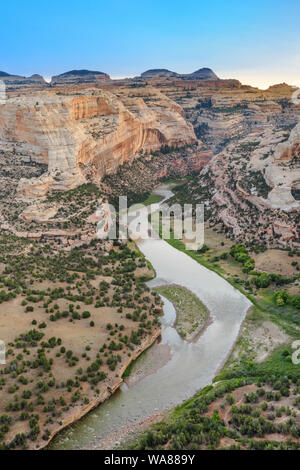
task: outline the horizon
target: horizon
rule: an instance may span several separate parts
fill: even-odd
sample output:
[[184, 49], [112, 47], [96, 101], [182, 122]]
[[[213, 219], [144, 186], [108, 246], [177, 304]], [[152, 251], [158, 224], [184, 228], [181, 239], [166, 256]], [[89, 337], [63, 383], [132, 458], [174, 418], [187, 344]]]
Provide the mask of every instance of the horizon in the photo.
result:
[[[282, 84], [286, 84], [295, 88], [300, 87], [300, 79], [293, 82], [288, 81], [279, 76], [277, 80], [275, 78], [271, 79], [266, 78], [266, 76], [262, 75], [258, 77], [252, 76], [251, 71], [245, 72], [234, 72], [226, 76], [222, 76], [222, 72], [216, 72], [215, 68], [203, 66], [202, 68], [209, 68], [215, 72], [218, 77], [223, 80], [232, 79], [239, 80], [242, 84], [263, 90], [265, 90], [272, 86]], [[95, 67], [90, 69], [96, 71], [106, 73], [109, 75], [112, 80], [121, 80], [128, 79], [140, 76], [145, 70], [139, 73], [133, 74], [133, 73], [125, 75], [111, 75], [108, 71], [100, 70], [100, 68]], [[22, 74], [23, 73], [16, 74], [6, 70], [2, 70], [0, 71], [5, 72], [11, 75], [17, 75], [27, 77], [37, 74], [41, 75], [46, 82], [50, 83], [55, 74], [53, 74], [50, 76], [44, 76], [37, 71], [28, 75]], [[168, 70], [181, 74], [191, 73], [197, 70], [183, 72], [172, 69], [168, 69]], [[83, 67], [78, 67], [73, 70], [81, 70], [86, 69]], [[56, 75], [60, 75], [69, 71], [66, 70]], [[153, 69], [165, 68], [166, 67], [153, 67]], [[152, 69], [152, 67], [150, 67], [148, 70]]]
[[183, 8], [181, 2], [167, 0], [162, 4], [156, 0], [149, 5], [133, 0], [124, 4], [119, 0], [110, 5], [103, 1], [87, 0], [84, 4], [78, 0], [67, 0], [62, 4], [55, 0], [51, 2], [31, 0], [25, 3], [17, 0], [12, 4], [2, 5], [3, 23], [0, 34], [3, 46], [0, 70], [13, 74], [27, 76], [37, 73], [47, 78], [74, 69], [99, 70], [110, 74], [112, 78], [136, 76], [150, 68], [164, 68], [183, 73], [189, 73], [209, 64], [220, 78], [235, 78], [246, 84], [264, 89], [272, 85], [284, 82], [294, 86], [300, 86], [300, 55], [299, 51], [300, 35], [298, 24], [300, 5], [294, 0], [289, 0], [283, 4], [277, 0], [254, 0], [248, 5], [232, 0], [225, 4], [218, 0], [213, 5], [191, 0]]

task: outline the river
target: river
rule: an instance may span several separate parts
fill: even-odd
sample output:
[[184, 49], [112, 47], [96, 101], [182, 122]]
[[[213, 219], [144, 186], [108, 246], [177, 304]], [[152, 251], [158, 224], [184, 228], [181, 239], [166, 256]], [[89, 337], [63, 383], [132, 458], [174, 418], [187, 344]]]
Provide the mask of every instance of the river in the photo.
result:
[[[174, 326], [176, 315], [172, 304], [166, 298], [162, 323], [162, 343], [167, 344], [171, 351], [171, 358], [165, 365], [128, 388], [126, 384], [106, 402], [93, 411], [87, 416], [58, 435], [51, 444], [51, 449], [84, 449], [95, 448], [103, 440], [123, 427], [136, 424], [155, 413], [169, 408], [192, 396], [198, 390], [211, 383], [217, 372], [228, 356], [237, 338], [241, 324], [251, 304], [247, 298], [217, 274], [204, 267], [184, 253], [174, 248], [165, 241], [149, 239], [138, 242], [139, 248], [154, 267], [157, 277], [147, 284], [151, 287], [170, 284], [176, 284], [189, 289], [207, 306], [211, 313], [212, 322], [195, 343], [189, 343], [180, 338]], [[173, 195], [168, 186], [161, 185], [153, 193], [161, 196], [166, 200]], [[151, 348], [143, 355], [143, 364], [151, 363]]]

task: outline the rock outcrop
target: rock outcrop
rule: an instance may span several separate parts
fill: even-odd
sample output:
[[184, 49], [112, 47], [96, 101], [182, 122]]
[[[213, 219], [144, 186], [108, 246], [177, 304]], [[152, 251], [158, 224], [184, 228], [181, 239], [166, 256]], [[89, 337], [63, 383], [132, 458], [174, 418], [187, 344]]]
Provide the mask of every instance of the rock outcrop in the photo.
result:
[[21, 178], [19, 182], [17, 191], [19, 195], [23, 200], [41, 198], [45, 196], [49, 192], [64, 191], [72, 189], [86, 182], [86, 180], [79, 168], [69, 168], [64, 171], [60, 171], [59, 169], [53, 169], [39, 177], [27, 179], [28, 178]]
[[298, 124], [291, 132], [290, 136], [288, 140], [282, 143], [278, 144], [274, 156], [275, 161], [279, 163], [282, 162], [290, 162], [295, 159], [300, 159], [300, 124]]
[[298, 124], [292, 131], [288, 140], [278, 144], [275, 150], [273, 160], [265, 169], [265, 178], [268, 184], [272, 187], [272, 191], [269, 193], [268, 198], [272, 205], [272, 207], [285, 210], [296, 208], [300, 209], [300, 201], [295, 199], [292, 193], [293, 190], [300, 190], [300, 124]]
[[24, 221], [24, 222], [31, 223], [29, 222], [43, 223], [47, 222], [54, 217], [57, 213], [57, 207], [54, 205], [48, 205], [48, 206], [33, 204], [35, 205], [28, 206], [23, 212], [22, 217]]

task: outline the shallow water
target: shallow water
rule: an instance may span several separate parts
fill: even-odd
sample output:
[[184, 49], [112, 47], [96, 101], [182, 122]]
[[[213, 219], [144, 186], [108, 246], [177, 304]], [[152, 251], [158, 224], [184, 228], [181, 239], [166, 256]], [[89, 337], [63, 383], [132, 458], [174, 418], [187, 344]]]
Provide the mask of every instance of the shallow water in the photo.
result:
[[[157, 274], [156, 279], [148, 283], [151, 286], [175, 284], [188, 288], [209, 308], [213, 320], [197, 342], [189, 343], [181, 339], [174, 327], [176, 315], [172, 304], [166, 298], [162, 323], [162, 342], [169, 345], [172, 355], [169, 362], [151, 375], [146, 376], [129, 389], [126, 384], [112, 397], [80, 421], [58, 435], [51, 445], [51, 449], [67, 449], [92, 448], [100, 443], [102, 439], [126, 425], [137, 423], [158, 411], [162, 411], [190, 397], [198, 390], [211, 383], [218, 369], [222, 366], [235, 342], [242, 322], [250, 305], [249, 300], [218, 275], [202, 266], [185, 254], [175, 249], [163, 240], [148, 239], [138, 243], [140, 249], [152, 264]], [[172, 194], [168, 187], [162, 185], [154, 192], [168, 199]], [[151, 359], [151, 349], [145, 353], [143, 359], [145, 366]]]

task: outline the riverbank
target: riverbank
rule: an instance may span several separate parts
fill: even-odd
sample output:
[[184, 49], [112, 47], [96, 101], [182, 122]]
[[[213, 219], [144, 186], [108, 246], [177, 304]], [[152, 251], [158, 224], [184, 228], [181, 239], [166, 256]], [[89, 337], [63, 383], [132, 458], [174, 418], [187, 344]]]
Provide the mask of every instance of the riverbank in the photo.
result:
[[[287, 367], [287, 356], [277, 354], [277, 368], [274, 368], [274, 359], [252, 370], [249, 366], [243, 370], [237, 371], [236, 375], [227, 377], [212, 386], [206, 387], [191, 398], [174, 409], [160, 421], [152, 425], [144, 433], [143, 431], [126, 441], [122, 448], [137, 450], [157, 450], [163, 448], [167, 450], [183, 450], [187, 449], [200, 450], [300, 450], [300, 428], [299, 424], [300, 414], [298, 404], [300, 399], [297, 370], [291, 371], [291, 364]], [[278, 387], [280, 381], [282, 386]]]
[[124, 440], [128, 441], [128, 445], [120, 447], [126, 449], [132, 443], [137, 439], [140, 434], [150, 427], [161, 421], [164, 417], [166, 413], [155, 412], [150, 416], [140, 422], [132, 424], [127, 425], [123, 427], [117, 431], [108, 436], [103, 440], [102, 440], [100, 445], [94, 445], [91, 450], [105, 450], [109, 449], [112, 450], [117, 448], [120, 449], [119, 447]]
[[[224, 236], [215, 232], [210, 228], [206, 227], [205, 232], [205, 249], [199, 252], [195, 251], [187, 250], [183, 241], [174, 239], [166, 240], [166, 242], [176, 249], [181, 251], [208, 269], [215, 272], [221, 277], [242, 293], [252, 303], [252, 308], [249, 308], [246, 316], [240, 328], [239, 334], [236, 342], [233, 346], [230, 354], [224, 364], [234, 366], [244, 359], [262, 361], [266, 359], [276, 348], [289, 343], [294, 338], [296, 339], [299, 333], [299, 328], [290, 321], [286, 320], [286, 316], [284, 309], [277, 307], [270, 297], [270, 291], [260, 290], [256, 294], [244, 288], [248, 276], [243, 270], [243, 266], [228, 255], [233, 243]], [[268, 255], [268, 249], [265, 254]]]
[[[238, 283], [238, 277], [244, 278], [241, 266], [235, 261], [226, 262], [226, 257], [217, 259], [219, 255], [231, 246], [229, 241], [221, 240], [219, 246], [213, 248], [213, 259], [209, 259], [212, 255], [188, 251], [182, 242], [170, 239], [169, 244], [183, 252], [199, 263], [213, 270], [252, 301], [252, 306], [248, 310], [239, 330], [237, 341], [233, 344], [230, 352], [216, 373], [212, 386], [206, 387], [168, 413], [162, 420], [150, 426], [145, 433], [142, 428], [138, 434], [122, 443], [122, 448], [141, 449], [158, 449], [162, 447], [170, 450], [191, 448], [204, 449], [274, 449], [283, 450], [299, 449], [300, 422], [299, 399], [295, 400], [294, 396], [299, 394], [299, 387], [293, 385], [298, 383], [299, 372], [291, 359], [292, 350], [291, 345], [292, 340], [299, 337], [299, 327], [294, 323], [295, 319], [288, 310], [276, 307], [272, 301], [271, 290], [261, 291], [256, 295], [248, 292]], [[249, 428], [235, 426], [234, 433], [231, 420], [233, 403], [242, 420], [243, 405], [251, 403], [254, 418], [248, 418]], [[260, 431], [252, 431], [251, 422], [255, 426], [255, 417], [259, 417], [261, 425]], [[283, 423], [288, 424], [283, 419], [283, 414], [295, 417], [290, 424], [284, 428]], [[225, 427], [220, 427], [218, 433], [215, 426], [225, 417]], [[187, 425], [189, 427], [188, 440], [184, 438]], [[266, 402], [265, 387], [269, 394]], [[279, 392], [278, 382], [282, 384]], [[193, 427], [196, 432], [193, 436]], [[240, 412], [237, 405], [241, 406]]]
[[[140, 355], [136, 360], [131, 363], [129, 367], [126, 371], [123, 377], [124, 381], [129, 389], [135, 386], [138, 382], [142, 380], [146, 377], [153, 374], [166, 365], [171, 359], [172, 355], [170, 347], [166, 344], [163, 344], [158, 340], [151, 346]], [[146, 356], [151, 354], [151, 363]]]

